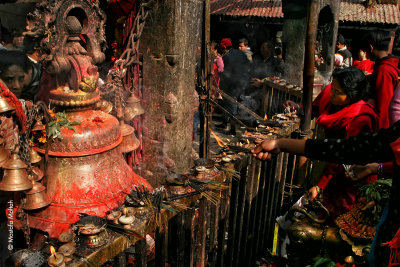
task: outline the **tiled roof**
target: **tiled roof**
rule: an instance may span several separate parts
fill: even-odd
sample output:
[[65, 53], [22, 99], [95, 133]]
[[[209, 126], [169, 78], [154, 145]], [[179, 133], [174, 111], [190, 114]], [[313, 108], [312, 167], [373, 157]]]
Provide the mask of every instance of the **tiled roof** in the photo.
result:
[[[282, 2], [279, 0], [212, 0], [210, 5], [211, 15], [223, 15], [237, 17], [249, 16], [253, 17], [276, 18], [283, 19], [282, 6]], [[346, 22], [373, 23], [400, 24], [400, 16], [399, 7], [394, 4], [376, 4], [368, 8], [366, 8], [360, 1], [352, 0], [347, 1], [342, 1], [340, 9], [339, 20]]]
[[366, 9], [363, 4], [358, 4], [346, 2], [341, 2], [339, 18], [340, 21], [345, 21], [365, 23], [375, 23], [400, 24], [399, 6], [392, 4], [377, 4]]
[[283, 18], [281, 0], [220, 0], [211, 0], [210, 6], [211, 14], [216, 15], [241, 16], [268, 17], [269, 18]]

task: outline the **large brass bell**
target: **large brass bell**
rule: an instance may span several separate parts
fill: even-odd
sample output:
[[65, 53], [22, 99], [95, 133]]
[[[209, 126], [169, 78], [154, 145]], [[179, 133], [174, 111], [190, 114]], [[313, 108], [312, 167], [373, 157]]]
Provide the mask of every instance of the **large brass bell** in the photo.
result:
[[[0, 113], [5, 113], [10, 111], [14, 111], [15, 109], [5, 98], [0, 96]], [[2, 82], [1, 80], [0, 82]]]
[[28, 178], [28, 174], [26, 170], [27, 166], [20, 158], [17, 152], [14, 151], [10, 159], [5, 163], [3, 167], [4, 169], [4, 173], [2, 181], [0, 183], [0, 190], [5, 191], [21, 191], [28, 190], [32, 188], [32, 181]]
[[41, 131], [45, 130], [45, 126], [43, 125], [42, 120], [38, 119], [38, 121], [37, 119], [32, 129], [32, 131]]
[[9, 158], [9, 152], [4, 146], [4, 140], [2, 139], [0, 139], [0, 167], [2, 167], [6, 162]]
[[139, 115], [144, 114], [144, 110], [141, 104], [140, 103], [140, 99], [137, 97], [132, 93], [130, 97], [126, 100], [126, 105], [124, 109], [124, 120], [126, 121], [130, 121], [135, 117]]
[[123, 140], [119, 146], [122, 153], [127, 153], [131, 152], [135, 150], [140, 146], [140, 142], [136, 137], [134, 131], [135, 129], [131, 126], [127, 124], [125, 124], [122, 119], [120, 122], [120, 129]]
[[45, 191], [46, 188], [40, 183], [33, 181], [32, 182], [32, 189], [26, 193], [26, 202], [24, 206], [22, 207], [26, 210], [32, 210], [41, 208], [46, 206], [50, 204], [51, 202], [47, 195]]
[[32, 147], [30, 151], [30, 160], [31, 164], [34, 164], [40, 162], [42, 158], [41, 157], [36, 150]]

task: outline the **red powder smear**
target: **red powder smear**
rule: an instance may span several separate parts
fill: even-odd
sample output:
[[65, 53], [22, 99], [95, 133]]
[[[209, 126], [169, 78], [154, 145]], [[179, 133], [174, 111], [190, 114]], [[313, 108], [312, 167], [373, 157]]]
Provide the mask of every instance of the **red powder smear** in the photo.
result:
[[98, 117], [95, 117], [92, 121], [96, 123], [104, 123], [104, 120], [97, 116]]

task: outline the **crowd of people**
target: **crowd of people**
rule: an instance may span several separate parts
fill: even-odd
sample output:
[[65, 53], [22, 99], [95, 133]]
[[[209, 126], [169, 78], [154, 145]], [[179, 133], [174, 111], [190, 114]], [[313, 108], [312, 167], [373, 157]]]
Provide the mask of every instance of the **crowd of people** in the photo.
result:
[[[232, 40], [228, 38], [222, 38], [219, 44], [213, 43], [214, 65], [212, 85], [213, 89], [213, 97], [222, 99], [221, 103], [222, 107], [232, 115], [237, 115], [240, 111], [235, 103], [227, 99], [220, 96], [217, 89], [220, 89], [238, 102], [246, 102], [251, 109], [257, 111], [259, 104], [259, 89], [262, 84], [262, 79], [273, 76], [277, 76], [282, 77], [284, 73], [284, 63], [282, 59], [282, 51], [279, 47], [275, 47], [272, 42], [268, 41], [261, 42], [259, 50], [254, 54], [249, 45], [249, 41], [245, 38], [241, 38], [236, 41], [238, 48], [234, 47]], [[236, 135], [235, 123], [229, 115], [224, 114], [222, 123], [216, 126], [227, 134]]]
[[[399, 59], [389, 54], [389, 47], [391, 40], [391, 33], [383, 31], [373, 31], [365, 35], [358, 53], [359, 58], [352, 63], [352, 56], [344, 44], [343, 37], [338, 38], [338, 53], [344, 59], [335, 65], [332, 82], [322, 91], [313, 103], [313, 114], [317, 117], [316, 122], [325, 129], [326, 137], [322, 140], [306, 140], [280, 139], [263, 142], [253, 150], [253, 155], [259, 159], [266, 160], [271, 159], [272, 155], [282, 151], [304, 155], [311, 159], [323, 160], [329, 162], [317, 184], [310, 189], [308, 194], [311, 199], [315, 199], [319, 194], [323, 194], [322, 202], [335, 217], [351, 209], [356, 201], [357, 190], [355, 183], [362, 182], [367, 183], [382, 178], [383, 174], [393, 176], [393, 183], [389, 202], [386, 207], [376, 232], [368, 260], [370, 266], [388, 266], [388, 264], [399, 264], [399, 251], [395, 249], [400, 239], [400, 193], [399, 168], [400, 160], [399, 151], [400, 124], [399, 67]], [[350, 174], [346, 172], [342, 164], [361, 164], [352, 166], [354, 173]], [[297, 103], [285, 102], [286, 105], [297, 107]], [[386, 243], [394, 246], [382, 246]]]

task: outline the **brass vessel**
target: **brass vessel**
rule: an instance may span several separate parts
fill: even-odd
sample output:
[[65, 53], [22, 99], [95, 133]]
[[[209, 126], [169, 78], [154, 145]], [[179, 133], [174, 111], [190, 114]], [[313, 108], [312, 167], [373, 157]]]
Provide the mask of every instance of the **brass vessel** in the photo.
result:
[[28, 190], [32, 188], [32, 181], [28, 178], [28, 174], [26, 170], [27, 166], [20, 158], [17, 152], [14, 151], [10, 159], [5, 163], [3, 167], [4, 169], [4, 173], [2, 181], [0, 183], [0, 190], [5, 191], [21, 191]]
[[144, 110], [141, 104], [140, 103], [140, 99], [137, 97], [132, 93], [130, 97], [126, 100], [126, 105], [124, 111], [124, 120], [126, 121], [130, 121], [136, 116], [144, 114]]
[[[294, 222], [288, 229], [288, 235], [291, 242], [298, 245], [321, 245], [321, 242], [323, 242], [330, 246], [340, 246], [342, 243], [339, 233], [338, 229], [334, 227], [326, 227], [323, 225], [327, 220], [329, 216], [329, 212], [319, 201], [315, 201], [316, 206], [316, 210], [322, 211], [322, 217], [318, 217], [318, 215], [313, 215], [303, 208], [293, 207], [289, 209], [287, 217]], [[295, 213], [300, 213], [306, 216], [302, 220], [295, 216]]]
[[33, 181], [32, 182], [32, 189], [26, 193], [26, 202], [23, 208], [26, 210], [33, 210], [41, 208], [46, 206], [50, 204], [51, 202], [48, 197], [45, 191], [46, 188], [40, 183]]

